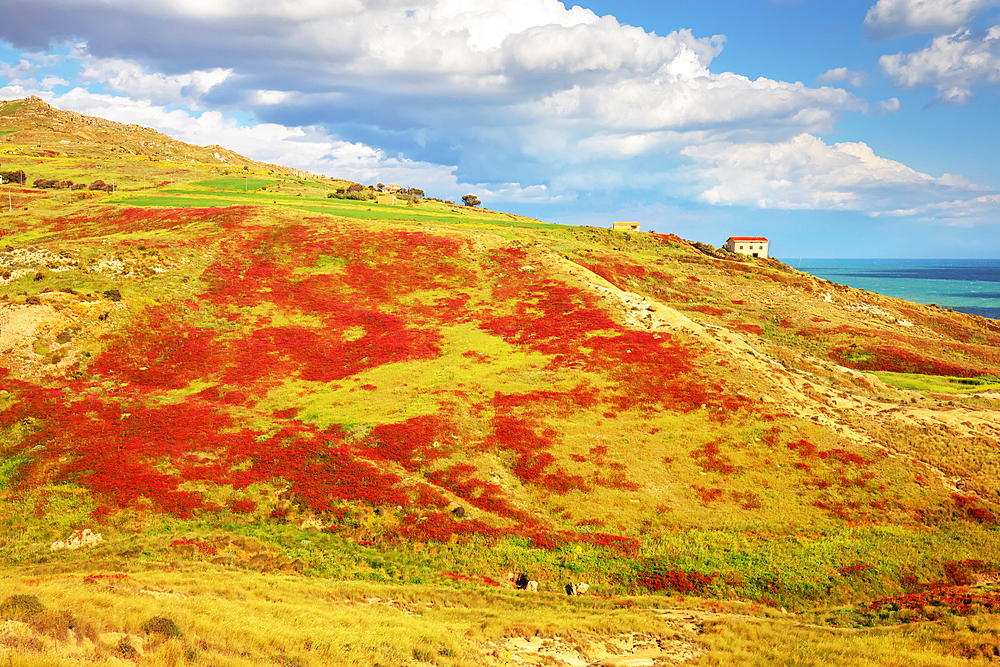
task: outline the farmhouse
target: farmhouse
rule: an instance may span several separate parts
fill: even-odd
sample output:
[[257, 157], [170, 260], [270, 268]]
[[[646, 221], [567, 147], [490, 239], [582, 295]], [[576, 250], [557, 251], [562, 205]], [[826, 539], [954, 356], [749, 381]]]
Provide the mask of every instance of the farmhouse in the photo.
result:
[[640, 226], [638, 222], [613, 222], [613, 229], [623, 231], [640, 231]]
[[395, 194], [381, 193], [377, 195], [377, 203], [385, 205], [397, 205], [397, 198]]
[[768, 248], [769, 240], [764, 237], [730, 237], [726, 242], [725, 248], [731, 252], [749, 255], [755, 257], [768, 258]]
[[384, 185], [382, 192], [393, 194], [400, 192], [403, 189], [401, 185], [396, 184]]

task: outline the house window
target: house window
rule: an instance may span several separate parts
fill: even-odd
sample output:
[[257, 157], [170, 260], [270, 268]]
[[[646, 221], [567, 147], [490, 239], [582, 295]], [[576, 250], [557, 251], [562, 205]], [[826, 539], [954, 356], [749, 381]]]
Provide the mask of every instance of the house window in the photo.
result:
[[743, 250], [744, 248], [741, 244], [739, 247], [739, 250]]

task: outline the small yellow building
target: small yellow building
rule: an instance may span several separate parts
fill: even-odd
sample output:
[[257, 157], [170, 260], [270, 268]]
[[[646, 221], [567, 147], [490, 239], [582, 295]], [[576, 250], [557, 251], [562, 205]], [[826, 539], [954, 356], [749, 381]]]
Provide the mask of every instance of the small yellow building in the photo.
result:
[[381, 193], [377, 195], [377, 203], [383, 205], [397, 205], [397, 198], [395, 194]]
[[743, 254], [763, 258], [768, 258], [768, 248], [769, 240], [764, 237], [730, 237], [726, 242], [726, 247], [730, 252]]
[[640, 224], [637, 222], [613, 222], [613, 230], [626, 231], [640, 231]]

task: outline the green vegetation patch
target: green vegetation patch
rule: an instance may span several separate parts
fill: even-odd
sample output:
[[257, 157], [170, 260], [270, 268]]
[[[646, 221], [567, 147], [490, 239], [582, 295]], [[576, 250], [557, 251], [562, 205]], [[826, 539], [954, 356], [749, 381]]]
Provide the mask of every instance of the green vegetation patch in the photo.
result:
[[277, 184], [279, 181], [271, 179], [228, 177], [219, 178], [194, 182], [192, 185], [205, 188], [226, 191], [237, 191], [241, 192], [252, 191], [268, 186]]
[[988, 375], [970, 378], [876, 371], [872, 373], [885, 384], [901, 389], [947, 393], [975, 393], [993, 391], [1000, 391], [1000, 378]]
[[23, 453], [18, 455], [6, 458], [0, 459], [0, 489], [4, 489], [9, 488], [16, 477], [21, 468], [29, 462], [29, 454]]
[[7, 116], [12, 115], [18, 111], [22, 107], [25, 102], [24, 100], [18, 100], [5, 103], [0, 109], [0, 116]]

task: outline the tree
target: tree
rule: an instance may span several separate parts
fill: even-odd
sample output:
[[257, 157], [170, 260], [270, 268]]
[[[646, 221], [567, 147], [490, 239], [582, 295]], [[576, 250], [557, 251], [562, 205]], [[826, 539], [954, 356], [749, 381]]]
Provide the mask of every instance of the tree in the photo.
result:
[[462, 197], [465, 206], [474, 207], [481, 205], [481, 201], [473, 194], [469, 194]]
[[11, 184], [15, 183], [23, 186], [27, 180], [27, 176], [23, 170], [17, 170], [15, 171], [4, 171], [0, 172], [0, 176], [4, 184]]

